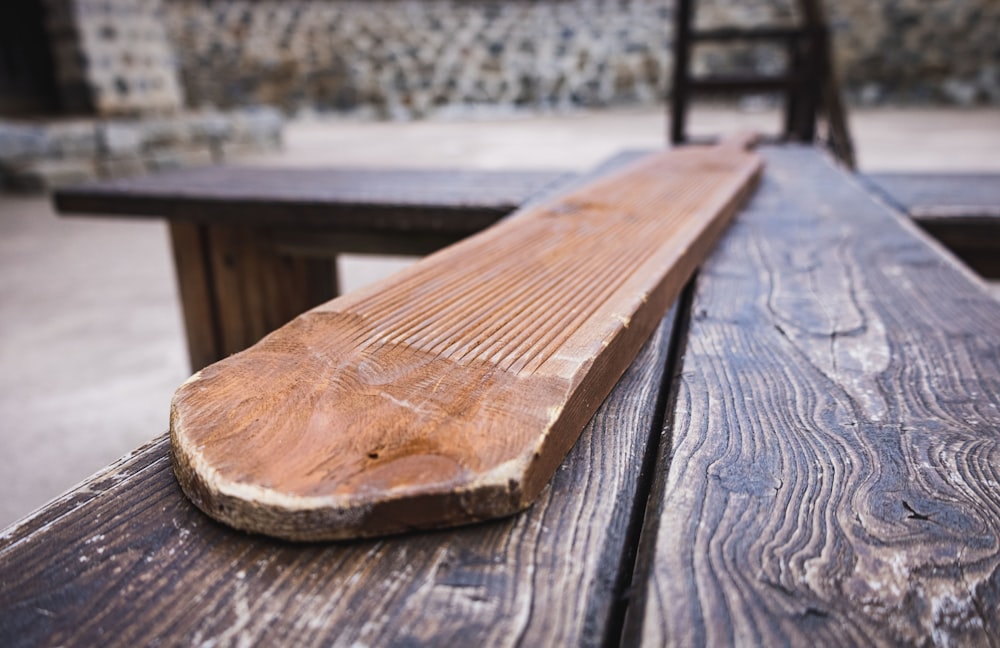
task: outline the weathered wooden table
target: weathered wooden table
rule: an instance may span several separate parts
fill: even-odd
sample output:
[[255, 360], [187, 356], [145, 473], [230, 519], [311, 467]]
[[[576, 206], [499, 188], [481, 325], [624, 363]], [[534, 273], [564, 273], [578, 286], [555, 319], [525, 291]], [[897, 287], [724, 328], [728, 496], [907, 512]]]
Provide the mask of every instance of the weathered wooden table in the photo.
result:
[[887, 201], [905, 211], [925, 230], [944, 244], [981, 275], [991, 279], [1000, 279], [1000, 173], [903, 173], [869, 173], [867, 180]]
[[499, 171], [320, 169], [276, 169], [253, 167], [213, 167], [101, 182], [58, 190], [53, 196], [57, 210], [65, 214], [163, 218], [169, 222], [192, 368], [197, 369], [243, 349], [303, 311], [337, 296], [336, 258], [337, 253], [426, 254], [484, 229], [543, 191], [570, 180], [573, 174], [555, 171]]
[[975, 277], [902, 215], [873, 200], [863, 185], [812, 148], [763, 148], [768, 166], [759, 190], [589, 425], [540, 500], [524, 514], [467, 528], [354, 542], [297, 545], [246, 535], [215, 524], [185, 500], [171, 473], [166, 439], [162, 436], [5, 532], [0, 543], [0, 644], [7, 645], [706, 645], [995, 645], [1000, 639], [1000, 306]]

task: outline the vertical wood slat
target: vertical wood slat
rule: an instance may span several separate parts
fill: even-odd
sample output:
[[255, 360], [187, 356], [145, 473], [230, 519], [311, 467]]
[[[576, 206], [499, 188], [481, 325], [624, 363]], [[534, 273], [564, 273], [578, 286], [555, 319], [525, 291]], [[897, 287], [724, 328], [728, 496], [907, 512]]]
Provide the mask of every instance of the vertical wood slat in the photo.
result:
[[640, 587], [626, 625], [626, 643], [696, 645], [992, 644], [1000, 634], [1000, 307], [975, 280], [906, 221], [873, 202], [855, 182], [812, 151], [791, 147], [765, 151], [768, 171], [760, 189], [697, 278], [688, 334], [659, 459], [659, 473], [647, 516], [635, 578]]
[[251, 346], [263, 337], [303, 312], [336, 296], [335, 258], [331, 257], [293, 258], [276, 252], [269, 230], [226, 226], [208, 226], [209, 252], [218, 326], [220, 332], [219, 353], [213, 362]]
[[248, 281], [248, 269], [253, 262], [252, 251], [246, 244], [246, 231], [230, 227], [208, 226], [208, 234], [211, 275], [216, 303], [216, 315], [220, 332], [219, 357], [225, 357], [254, 342], [253, 332], [258, 324], [249, 320], [244, 288]]
[[262, 229], [209, 225], [173, 219], [169, 223], [176, 270], [192, 369], [197, 370], [252, 345], [265, 335], [305, 311], [336, 296], [337, 282], [335, 257], [291, 257], [277, 251], [268, 230]]
[[691, 33], [694, 20], [694, 0], [677, 0], [673, 52], [674, 56], [670, 102], [669, 139], [671, 144], [681, 144], [686, 141], [687, 113], [690, 100], [689, 73], [692, 45]]
[[208, 237], [205, 226], [187, 221], [171, 220], [169, 226], [176, 274], [184, 318], [189, 357], [192, 370], [196, 370], [220, 358], [220, 333], [218, 329], [218, 317], [213, 288], [212, 264], [208, 254]]

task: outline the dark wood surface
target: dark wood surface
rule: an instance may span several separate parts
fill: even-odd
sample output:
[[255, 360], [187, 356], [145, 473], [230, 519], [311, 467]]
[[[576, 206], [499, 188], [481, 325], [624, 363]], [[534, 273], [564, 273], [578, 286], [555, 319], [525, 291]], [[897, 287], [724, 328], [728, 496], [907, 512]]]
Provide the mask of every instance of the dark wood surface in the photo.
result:
[[945, 218], [972, 218], [980, 216], [990, 216], [1000, 219], [1000, 173], [976, 173], [882, 172], [866, 174], [867, 179], [895, 204], [915, 218], [922, 219]]
[[679, 307], [675, 355], [662, 373], [666, 336], [662, 328], [589, 426], [540, 501], [523, 515], [464, 529], [342, 544], [291, 545], [233, 532], [210, 521], [185, 501], [171, 474], [163, 437], [0, 536], [0, 645], [251, 644], [349, 645], [480, 644], [534, 645], [615, 644], [623, 628], [623, 644], [866, 645], [996, 645], [1000, 632], [1000, 334], [1000, 308], [975, 279], [907, 220], [870, 200], [856, 182], [810, 149], [768, 149], [763, 186], [699, 275], [694, 296]]
[[661, 391], [675, 310], [670, 313], [585, 430], [541, 498], [525, 514], [461, 529], [338, 544], [291, 544], [236, 532], [210, 520], [183, 497], [171, 470], [166, 437], [161, 437], [6, 532], [0, 540], [0, 646], [268, 645], [323, 646], [503, 645], [600, 645], [619, 633], [632, 548], [641, 515], [649, 437], [661, 425]]
[[376, 232], [426, 232], [468, 234], [487, 227], [538, 194], [546, 192], [573, 175], [562, 171], [442, 170], [328, 168], [274, 168], [222, 166], [173, 171], [155, 175], [112, 180], [57, 190], [53, 196], [58, 211], [67, 215], [89, 214], [162, 217], [220, 225], [257, 226]]
[[212, 225], [182, 221], [170, 221], [169, 226], [184, 318], [191, 368], [198, 369], [244, 349], [303, 312], [336, 296], [338, 292], [336, 260], [333, 255], [308, 255], [286, 254], [276, 242], [274, 232], [267, 228]]
[[646, 645], [995, 645], [1000, 637], [1000, 306], [970, 274], [932, 245], [906, 219], [872, 201], [859, 184], [809, 149], [766, 149], [767, 171], [761, 187], [696, 279], [689, 329], [669, 407], [634, 581], [641, 585], [626, 624], [627, 643], [640, 640]]
[[1000, 173], [886, 173], [866, 174], [865, 181], [888, 202], [911, 216], [921, 227], [951, 250], [981, 276], [991, 279], [1000, 279]]

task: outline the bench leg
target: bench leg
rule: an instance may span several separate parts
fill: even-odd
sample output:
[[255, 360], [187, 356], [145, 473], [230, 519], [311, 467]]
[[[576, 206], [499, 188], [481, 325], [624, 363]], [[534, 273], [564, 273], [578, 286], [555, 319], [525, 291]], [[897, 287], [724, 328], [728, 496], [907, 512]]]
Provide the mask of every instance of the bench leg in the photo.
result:
[[203, 226], [187, 222], [169, 221], [172, 245], [192, 372], [218, 359], [220, 352], [219, 338], [213, 298], [214, 289], [208, 264], [207, 239]]
[[279, 254], [275, 249], [268, 231], [172, 221], [170, 227], [192, 370], [196, 370], [252, 345], [265, 335], [305, 311], [337, 295], [336, 263], [334, 258], [298, 258]]

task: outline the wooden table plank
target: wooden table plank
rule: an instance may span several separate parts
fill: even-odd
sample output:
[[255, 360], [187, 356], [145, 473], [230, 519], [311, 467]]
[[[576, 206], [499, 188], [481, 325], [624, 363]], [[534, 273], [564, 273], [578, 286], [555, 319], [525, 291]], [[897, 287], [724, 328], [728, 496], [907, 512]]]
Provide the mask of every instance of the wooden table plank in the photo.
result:
[[635, 578], [641, 586], [626, 623], [626, 643], [693, 645], [993, 644], [1000, 633], [1000, 308], [980, 284], [903, 219], [871, 200], [857, 183], [813, 150], [791, 147], [763, 151], [768, 165], [761, 187], [697, 278], [689, 331], [670, 408]]
[[893, 202], [916, 219], [959, 218], [986, 216], [1000, 219], [1000, 173], [948, 173], [880, 172], [866, 174], [865, 178]]
[[980, 275], [990, 279], [1000, 279], [1000, 173], [890, 173], [866, 174], [865, 180], [890, 203], [907, 213], [926, 231], [941, 242]]
[[662, 423], [661, 389], [674, 315], [672, 310], [591, 422], [546, 491], [530, 510], [510, 518], [455, 530], [339, 544], [291, 544], [236, 532], [212, 521], [187, 502], [171, 473], [166, 436], [160, 438], [4, 533], [0, 542], [0, 645], [131, 646], [159, 642], [165, 645], [416, 645], [598, 645], [618, 635], [631, 553], [641, 519], [649, 437]]
[[222, 225], [257, 226], [278, 226], [284, 229], [315, 228], [370, 232], [433, 232], [465, 235], [482, 230], [535, 196], [548, 192], [573, 176], [565, 171], [527, 170], [452, 170], [330, 168], [278, 168], [221, 166], [176, 170], [155, 175], [104, 181], [56, 190], [54, 198], [57, 209], [66, 215], [89, 214], [162, 217]]

